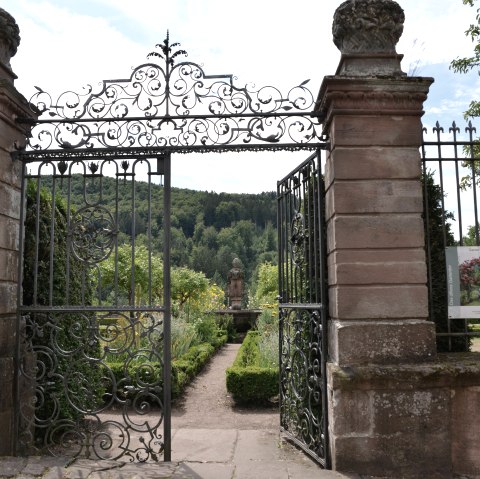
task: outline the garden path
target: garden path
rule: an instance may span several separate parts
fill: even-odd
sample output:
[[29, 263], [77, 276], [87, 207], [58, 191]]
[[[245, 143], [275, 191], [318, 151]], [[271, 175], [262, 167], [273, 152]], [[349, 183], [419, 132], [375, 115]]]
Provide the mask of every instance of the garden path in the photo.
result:
[[182, 398], [173, 405], [172, 412], [172, 426], [174, 430], [179, 428], [234, 429], [256, 429], [278, 431], [279, 427], [279, 419], [278, 408], [274, 406], [270, 408], [249, 408], [236, 406], [226, 389], [226, 380], [225, 371], [233, 362], [240, 346], [239, 344], [225, 344], [218, 352], [202, 372], [187, 388]]

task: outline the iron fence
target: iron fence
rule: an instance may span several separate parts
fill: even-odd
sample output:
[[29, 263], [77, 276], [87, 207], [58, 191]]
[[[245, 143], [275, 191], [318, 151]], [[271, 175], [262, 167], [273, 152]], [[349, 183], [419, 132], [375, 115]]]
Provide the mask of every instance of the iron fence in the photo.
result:
[[465, 128], [459, 128], [454, 121], [450, 127], [443, 128], [438, 121], [434, 128], [423, 128], [422, 160], [424, 197], [424, 212], [429, 295], [429, 309], [430, 319], [436, 323], [438, 351], [466, 351], [479, 348], [476, 337], [480, 337], [480, 248], [480, 237], [478, 207], [478, 198], [480, 183], [480, 141], [477, 136], [476, 128], [469, 122]]

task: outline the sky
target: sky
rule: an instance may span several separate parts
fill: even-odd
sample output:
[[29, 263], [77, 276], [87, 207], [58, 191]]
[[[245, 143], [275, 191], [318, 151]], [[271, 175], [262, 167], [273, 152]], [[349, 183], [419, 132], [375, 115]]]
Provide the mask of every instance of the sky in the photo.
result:
[[[331, 27], [335, 9], [343, 2], [339, 0], [245, 0], [234, 2], [221, 0], [3, 0], [0, 6], [14, 16], [20, 28], [21, 41], [19, 49], [11, 64], [18, 78], [15, 82], [17, 88], [27, 99], [32, 96], [36, 85], [49, 92], [58, 94], [67, 90], [79, 91], [86, 84], [97, 85], [101, 80], [128, 78], [133, 68], [147, 61], [146, 56], [165, 38], [168, 29], [172, 42], [179, 42], [188, 53], [187, 60], [202, 64], [206, 74], [232, 74], [236, 76], [235, 84], [241, 87], [253, 82], [256, 86], [275, 85], [284, 92], [310, 78], [309, 89], [316, 95], [324, 76], [335, 74], [340, 55], [332, 40]], [[424, 125], [432, 127], [437, 120], [446, 125], [455, 120], [462, 124], [462, 113], [473, 98], [480, 98], [480, 81], [477, 72], [467, 75], [452, 74], [448, 64], [454, 57], [471, 55], [472, 42], [463, 34], [475, 17], [475, 9], [463, 5], [462, 0], [398, 0], [406, 15], [404, 32], [396, 51], [405, 55], [402, 66], [405, 73], [436, 78], [425, 107]], [[245, 153], [190, 155], [172, 155], [172, 186], [201, 190], [252, 193], [275, 190], [276, 182], [308, 156], [307, 152], [285, 153], [264, 152], [252, 154]]]

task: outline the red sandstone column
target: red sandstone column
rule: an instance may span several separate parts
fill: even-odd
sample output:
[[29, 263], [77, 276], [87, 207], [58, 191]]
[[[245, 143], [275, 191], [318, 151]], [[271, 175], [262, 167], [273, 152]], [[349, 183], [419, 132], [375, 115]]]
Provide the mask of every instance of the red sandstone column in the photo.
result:
[[[324, 79], [319, 96], [320, 109], [326, 114], [325, 129], [331, 140], [331, 150], [326, 162], [326, 205], [330, 311], [331, 325], [329, 332], [330, 360], [341, 366], [380, 362], [387, 363], [434, 359], [436, 355], [434, 324], [428, 321], [428, 307], [426, 266], [424, 248], [423, 207], [419, 148], [421, 144], [423, 107], [432, 79], [407, 77], [400, 69], [401, 56], [396, 54], [395, 47], [403, 28], [403, 12], [397, 4], [388, 0], [364, 1], [344, 2], [336, 12], [333, 27], [334, 41], [343, 54], [336, 75]], [[368, 15], [376, 14], [369, 25]], [[362, 4], [371, 6], [362, 12]]]
[[[323, 127], [330, 138], [331, 148], [326, 164], [326, 204], [330, 323], [329, 332], [328, 396], [330, 449], [333, 469], [365, 474], [382, 475], [425, 470], [442, 466], [449, 461], [448, 445], [443, 436], [448, 427], [440, 427], [439, 416], [448, 413], [448, 395], [443, 392], [417, 392], [418, 385], [408, 384], [408, 364], [436, 360], [435, 328], [428, 320], [427, 274], [424, 248], [423, 205], [420, 154], [423, 106], [433, 79], [408, 77], [400, 70], [401, 57], [394, 50], [403, 30], [404, 12], [396, 2], [389, 0], [348, 0], [336, 10], [333, 26], [334, 41], [342, 54], [336, 75], [324, 79], [318, 98], [318, 109], [327, 116]], [[437, 447], [424, 454], [424, 442], [436, 439]]]
[[0, 8], [0, 455], [9, 455], [14, 452], [13, 435], [14, 416], [13, 412], [14, 372], [18, 271], [19, 231], [22, 165], [13, 161], [10, 154], [14, 147], [14, 143], [24, 144], [27, 131], [15, 122], [16, 117], [28, 117], [32, 115], [23, 96], [18, 93], [14, 86], [15, 75], [11, 69], [10, 58], [16, 53], [20, 40], [18, 27], [13, 18], [4, 10]]

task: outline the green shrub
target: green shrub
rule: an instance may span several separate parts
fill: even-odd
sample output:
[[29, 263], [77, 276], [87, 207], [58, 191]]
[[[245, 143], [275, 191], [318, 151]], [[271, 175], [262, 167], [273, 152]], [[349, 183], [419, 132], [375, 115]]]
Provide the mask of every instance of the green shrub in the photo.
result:
[[233, 365], [235, 367], [259, 366], [259, 345], [260, 333], [257, 331], [249, 331], [246, 336], [240, 348]]
[[262, 367], [279, 367], [279, 322], [278, 315], [269, 309], [263, 310], [256, 323], [256, 328], [261, 337], [259, 343], [259, 360], [258, 365]]
[[[216, 339], [216, 346], [208, 343], [203, 343], [190, 347], [187, 352], [176, 359], [172, 360], [172, 397], [178, 397], [183, 391], [190, 381], [200, 372], [218, 348], [226, 342], [227, 336], [224, 334]], [[127, 365], [123, 362], [108, 362], [107, 364], [112, 373], [115, 378], [117, 386], [117, 395], [121, 398], [128, 398], [130, 390], [134, 390], [136, 384], [145, 383], [152, 386], [152, 388], [160, 387], [162, 383], [162, 371], [160, 363], [144, 362], [132, 362]], [[107, 389], [106, 401], [110, 397], [113, 391], [111, 389], [112, 384], [108, 382], [104, 385]], [[108, 378], [108, 373], [104, 375]]]
[[249, 331], [246, 336], [232, 366], [226, 370], [226, 381], [227, 389], [232, 395], [235, 401], [242, 403], [253, 403], [258, 404], [267, 403], [269, 399], [277, 395], [279, 390], [279, 371], [278, 367], [262, 367], [260, 364], [261, 359], [260, 344], [262, 337], [258, 331]]
[[228, 314], [224, 315], [217, 315], [216, 319], [219, 329], [225, 331], [227, 335], [227, 342], [233, 343], [237, 340], [238, 334], [235, 327], [232, 315]]
[[279, 375], [278, 368], [264, 368], [252, 366], [246, 367], [232, 367], [227, 369], [226, 375], [227, 389], [232, 395], [235, 401], [242, 403], [253, 403], [260, 404], [265, 403], [271, 398], [277, 395], [279, 390]]

